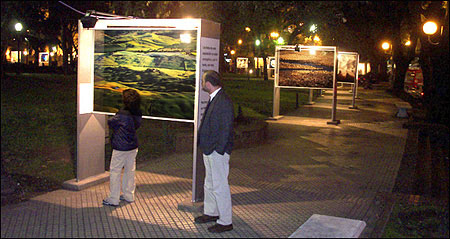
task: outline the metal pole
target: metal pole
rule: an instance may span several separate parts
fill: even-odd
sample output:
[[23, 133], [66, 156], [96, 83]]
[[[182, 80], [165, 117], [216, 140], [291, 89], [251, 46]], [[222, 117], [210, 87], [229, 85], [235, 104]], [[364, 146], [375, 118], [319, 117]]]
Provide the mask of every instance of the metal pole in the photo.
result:
[[352, 96], [353, 96], [352, 99], [352, 106], [348, 107], [351, 109], [357, 109], [356, 102], [356, 88], [357, 82], [356, 84], [357, 79], [354, 84], [352, 84], [353, 89]]
[[336, 72], [336, 51], [335, 53], [335, 60], [334, 62], [335, 66], [334, 68], [335, 70], [333, 78], [333, 91], [332, 108], [332, 114], [331, 121], [329, 122], [327, 122], [327, 124], [331, 124], [336, 125], [340, 123], [340, 120], [336, 120], [336, 115], [337, 97], [337, 89]]
[[313, 89], [309, 89], [308, 103], [307, 101], [306, 105], [312, 105], [314, 104], [313, 99]]

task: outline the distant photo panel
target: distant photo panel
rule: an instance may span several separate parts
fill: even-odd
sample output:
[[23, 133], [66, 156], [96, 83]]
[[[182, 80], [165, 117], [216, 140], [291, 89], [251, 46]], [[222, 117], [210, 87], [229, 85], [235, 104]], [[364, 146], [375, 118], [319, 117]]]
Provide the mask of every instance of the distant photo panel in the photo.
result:
[[355, 54], [338, 53], [338, 69], [336, 78], [337, 82], [340, 82], [355, 83], [357, 66], [358, 54], [354, 53]]
[[335, 55], [335, 51], [318, 49], [302, 49], [301, 51], [287, 50], [280, 50], [279, 55], [279, 75], [278, 86], [314, 88], [333, 88], [334, 63]]
[[110, 113], [116, 113], [122, 106], [122, 91], [129, 88], [137, 90], [141, 96], [141, 108], [144, 116], [148, 116], [190, 120], [194, 120], [195, 83], [196, 79], [197, 31], [193, 30], [96, 30], [95, 35], [94, 72], [94, 111]]

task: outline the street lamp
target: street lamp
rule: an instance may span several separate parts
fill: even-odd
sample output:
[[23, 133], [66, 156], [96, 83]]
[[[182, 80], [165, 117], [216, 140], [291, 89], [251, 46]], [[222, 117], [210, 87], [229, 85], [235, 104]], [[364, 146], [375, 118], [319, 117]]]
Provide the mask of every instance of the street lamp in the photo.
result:
[[284, 39], [281, 37], [279, 37], [277, 41], [277, 43], [281, 45], [284, 44]]
[[19, 32], [23, 29], [23, 25], [20, 23], [16, 23], [15, 25], [15, 29], [18, 33]]
[[17, 33], [17, 38], [18, 50], [17, 48], [18, 54], [18, 63], [20, 63], [20, 46], [19, 35], [23, 28], [23, 26], [20, 22], [15, 24], [15, 29]]
[[258, 46], [262, 43], [261, 42], [258, 38], [255, 42], [255, 45]]
[[383, 42], [381, 46], [383, 50], [387, 50], [386, 51], [390, 48], [390, 44], [387, 42]]
[[437, 31], [438, 27], [436, 23], [432, 21], [428, 21], [424, 23], [423, 27], [423, 31], [428, 37], [429, 44], [430, 43], [434, 45], [438, 45], [440, 43], [438, 42], [436, 43], [431, 41], [431, 35], [434, 35]]
[[316, 24], [312, 24], [310, 28], [310, 32], [316, 33], [317, 31], [317, 25]]
[[423, 28], [424, 33], [428, 35], [432, 35], [436, 33], [437, 31], [437, 24], [435, 22], [431, 21], [426, 21], [428, 22], [424, 23]]

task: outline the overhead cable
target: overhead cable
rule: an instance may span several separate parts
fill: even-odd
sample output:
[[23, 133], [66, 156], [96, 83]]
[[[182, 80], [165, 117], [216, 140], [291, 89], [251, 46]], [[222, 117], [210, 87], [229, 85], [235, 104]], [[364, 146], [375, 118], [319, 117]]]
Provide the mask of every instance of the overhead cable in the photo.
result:
[[[61, 1], [58, 1], [58, 2], [74, 11], [83, 15], [88, 16], [104, 19], [122, 19], [127, 18], [127, 19], [131, 18], [135, 18], [137, 17], [127, 16], [122, 16], [106, 13], [99, 12], [94, 10], [89, 11], [85, 13], [82, 12], [68, 5]], [[104, 16], [99, 16], [101, 15], [106, 15]]]

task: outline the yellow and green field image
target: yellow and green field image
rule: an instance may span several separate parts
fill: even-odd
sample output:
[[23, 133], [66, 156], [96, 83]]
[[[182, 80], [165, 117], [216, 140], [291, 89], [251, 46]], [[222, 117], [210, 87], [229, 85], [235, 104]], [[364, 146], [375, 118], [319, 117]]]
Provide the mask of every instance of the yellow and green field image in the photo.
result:
[[[193, 120], [194, 116], [195, 84], [197, 34], [195, 30], [186, 31], [181, 30], [97, 30], [95, 34], [94, 75], [94, 111], [114, 113], [123, 107], [121, 95], [123, 90], [131, 88], [136, 90], [140, 93], [142, 102], [141, 107], [144, 116], [148, 116], [181, 119]], [[190, 35], [190, 41], [181, 41], [180, 34]]]

